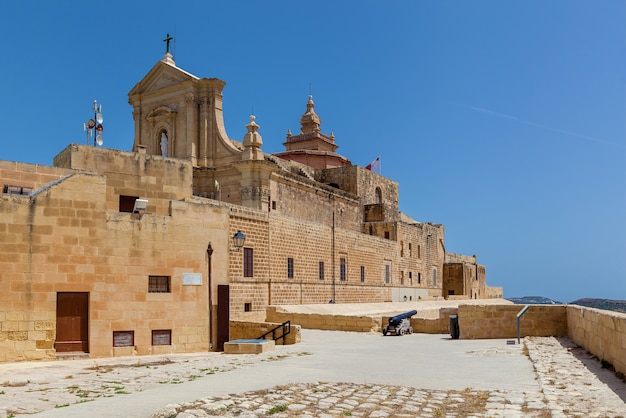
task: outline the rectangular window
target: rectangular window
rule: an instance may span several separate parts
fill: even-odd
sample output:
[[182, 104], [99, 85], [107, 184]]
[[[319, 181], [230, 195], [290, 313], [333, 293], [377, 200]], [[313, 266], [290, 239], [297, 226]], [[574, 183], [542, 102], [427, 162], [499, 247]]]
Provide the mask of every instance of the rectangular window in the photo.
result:
[[244, 258], [243, 264], [244, 270], [244, 277], [254, 277], [253, 260], [253, 249], [251, 248], [244, 248], [243, 254]]
[[287, 271], [288, 278], [294, 278], [294, 262], [293, 258], [288, 258], [288, 262]]
[[320, 280], [324, 280], [324, 263], [325, 262], [321, 261], [319, 263], [319, 278]]
[[408, 243], [409, 257], [412, 257], [412, 244], [410, 243]]
[[347, 280], [346, 275], [346, 259], [344, 258], [340, 258], [340, 281], [345, 281]]
[[364, 283], [365, 281], [365, 268], [364, 266], [360, 266], [360, 279], [361, 283]]
[[418, 272], [418, 284], [421, 284], [421, 274], [422, 273]]
[[171, 293], [171, 280], [170, 276], [149, 276], [149, 280], [148, 293]]
[[433, 269], [433, 280], [434, 286], [432, 287], [437, 287], [437, 269]]
[[246, 303], [244, 303], [244, 312], [251, 312], [252, 310], [252, 303], [248, 302]]
[[134, 346], [134, 331], [113, 331], [113, 347], [129, 347]]
[[400, 256], [403, 257], [404, 257], [404, 242], [402, 241], [400, 241]]
[[152, 344], [153, 346], [160, 345], [171, 345], [171, 330], [153, 330], [152, 333]]
[[419, 260], [421, 257], [421, 247], [422, 246], [418, 245], [417, 250], [417, 256]]
[[385, 283], [388, 284], [390, 283], [390, 265], [386, 264], [388, 265], [385, 265]]
[[133, 212], [135, 201], [140, 197], [134, 196], [128, 196], [120, 195], [119, 198], [119, 212], [127, 212], [131, 213]]

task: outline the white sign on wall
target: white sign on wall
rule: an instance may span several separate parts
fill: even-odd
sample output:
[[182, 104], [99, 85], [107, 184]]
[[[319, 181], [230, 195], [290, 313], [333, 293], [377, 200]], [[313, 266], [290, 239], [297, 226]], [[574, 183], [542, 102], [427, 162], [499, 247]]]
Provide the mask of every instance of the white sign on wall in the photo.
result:
[[183, 273], [182, 276], [182, 284], [185, 285], [202, 285], [202, 274], [198, 273]]

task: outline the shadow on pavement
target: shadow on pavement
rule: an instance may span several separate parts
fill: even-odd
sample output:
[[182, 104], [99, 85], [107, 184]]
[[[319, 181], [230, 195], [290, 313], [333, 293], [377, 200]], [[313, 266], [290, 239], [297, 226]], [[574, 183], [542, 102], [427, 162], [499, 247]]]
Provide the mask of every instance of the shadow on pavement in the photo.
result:
[[602, 382], [606, 385], [626, 403], [626, 382], [619, 378], [614, 370], [603, 366], [602, 362], [596, 357], [572, 341], [568, 338], [560, 337], [556, 337], [557, 341], [569, 352], [580, 361], [592, 373]]

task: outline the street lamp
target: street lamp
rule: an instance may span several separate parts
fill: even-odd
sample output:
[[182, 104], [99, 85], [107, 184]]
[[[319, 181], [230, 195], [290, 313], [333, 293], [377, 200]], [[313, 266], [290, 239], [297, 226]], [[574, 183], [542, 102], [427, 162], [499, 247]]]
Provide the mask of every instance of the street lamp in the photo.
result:
[[233, 243], [237, 251], [240, 251], [241, 249], [244, 245], [246, 237], [245, 236], [239, 229], [236, 234], [232, 237], [233, 241]]
[[101, 105], [97, 104], [97, 100], [94, 100], [93, 105], [94, 117], [86, 122], [84, 124], [84, 130], [86, 133], [86, 141], [89, 146], [91, 136], [94, 136], [93, 146], [103, 146], [102, 132], [103, 134], [103, 116], [101, 110]]
[[210, 241], [207, 248], [208, 264], [208, 319], [209, 323], [208, 332], [208, 342], [209, 352], [212, 348], [212, 313], [212, 260], [213, 249]]

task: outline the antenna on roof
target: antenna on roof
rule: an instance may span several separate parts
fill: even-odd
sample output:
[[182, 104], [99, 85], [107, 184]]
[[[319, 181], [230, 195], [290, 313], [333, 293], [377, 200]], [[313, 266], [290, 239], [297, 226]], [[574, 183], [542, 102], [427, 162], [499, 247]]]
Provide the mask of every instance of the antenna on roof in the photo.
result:
[[313, 83], [309, 82], [309, 96], [313, 95], [312, 94], [312, 84]]

